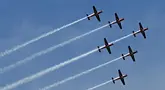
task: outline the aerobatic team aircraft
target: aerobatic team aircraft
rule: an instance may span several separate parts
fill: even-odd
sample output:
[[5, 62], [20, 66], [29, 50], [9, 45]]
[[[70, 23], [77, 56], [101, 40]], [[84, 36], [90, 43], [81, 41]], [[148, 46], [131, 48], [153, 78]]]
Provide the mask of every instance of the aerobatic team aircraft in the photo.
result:
[[134, 38], [135, 36], [136, 38], [136, 34], [141, 33], [143, 36], [145, 40], [146, 38], [146, 36], [145, 31], [149, 29], [147, 28], [143, 28], [142, 24], [139, 22], [139, 24], [140, 30], [136, 32], [133, 31]]
[[134, 54], [138, 52], [139, 51], [133, 51], [129, 45], [128, 47], [129, 51], [130, 52], [124, 55], [123, 53], [122, 56], [123, 60], [125, 60], [125, 57], [130, 56], [131, 56], [132, 59], [135, 63], [135, 59]]
[[102, 10], [100, 11], [96, 11], [98, 10], [94, 7], [96, 6], [93, 6], [93, 11], [95, 12], [90, 15], [86, 14], [88, 18], [89, 21], [91, 17], [96, 16], [97, 20], [100, 22], [101, 21], [99, 15], [99, 14], [103, 12]]
[[113, 24], [117, 23], [120, 29], [122, 29], [121, 21], [125, 20], [123, 19], [125, 18], [119, 18], [116, 12], [115, 15], [116, 20], [111, 22], [109, 20], [108, 22], [110, 27], [112, 28], [112, 24]]
[[115, 45], [112, 43], [109, 44], [107, 40], [106, 39], [105, 37], [104, 39], [104, 44], [106, 45], [100, 48], [98, 45], [98, 51], [101, 52], [101, 48], [102, 49], [106, 48], [109, 54], [111, 54], [111, 51], [110, 46]]
[[117, 80], [121, 80], [121, 81], [123, 84], [124, 86], [125, 84], [124, 78], [127, 77], [127, 74], [125, 75], [122, 74], [120, 70], [118, 70], [119, 76], [120, 77], [113, 78], [112, 76], [112, 80], [115, 85], [115, 81]]

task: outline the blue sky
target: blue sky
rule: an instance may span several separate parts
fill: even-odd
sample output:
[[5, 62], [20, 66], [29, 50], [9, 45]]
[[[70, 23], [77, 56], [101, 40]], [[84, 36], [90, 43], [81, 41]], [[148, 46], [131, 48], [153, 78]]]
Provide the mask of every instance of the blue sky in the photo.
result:
[[0, 58], [0, 67], [2, 68], [25, 58], [35, 53], [72, 38], [82, 34], [88, 32], [105, 24], [107, 24], [107, 21], [114, 21], [114, 13], [117, 12], [119, 17], [123, 17], [126, 19], [122, 23], [123, 27], [123, 31], [120, 30], [116, 24], [112, 28], [108, 28], [108, 27], [65, 46], [57, 49], [45, 55], [38, 57], [34, 60], [16, 68], [6, 73], [0, 74], [0, 87], [12, 83], [25, 77], [29, 76], [47, 68], [71, 58], [75, 57], [91, 50], [95, 48], [99, 45], [103, 45], [103, 38], [106, 37], [109, 42], [131, 33], [134, 30], [139, 30], [138, 22], [142, 22], [143, 26], [150, 29], [146, 32], [147, 38], [145, 41], [140, 34], [136, 38], [132, 37], [128, 38], [117, 43], [112, 47], [112, 53], [110, 56], [104, 49], [102, 53], [97, 52], [90, 55], [78, 61], [68, 65], [54, 72], [52, 72], [44, 76], [29, 83], [20, 86], [13, 90], [36, 90], [43, 87], [68, 77], [74, 75], [110, 60], [114, 59], [118, 57], [123, 53], [127, 53], [128, 52], [127, 48], [129, 44], [134, 50], [138, 50], [138, 54], [135, 55], [137, 62], [133, 63], [129, 57], [126, 61], [120, 60], [86, 75], [74, 80], [68, 82], [57, 87], [51, 90], [84, 90], [106, 81], [113, 77], [118, 76], [117, 71], [119, 68], [124, 73], [129, 74], [125, 81], [127, 85], [122, 87], [121, 82], [118, 81], [115, 85], [111, 83], [102, 87], [101, 87], [96, 90], [107, 90], [111, 89], [118, 90], [138, 90], [143, 89], [158, 90], [162, 90], [165, 88], [164, 83], [164, 79], [165, 74], [163, 68], [165, 68], [164, 63], [165, 63], [164, 58], [165, 45], [164, 38], [165, 29], [164, 25], [165, 15], [164, 9], [165, 9], [163, 0], [141, 0], [135, 1], [129, 0], [125, 1], [115, 0], [106, 0], [102, 1], [86, 0], [79, 1], [75, 0], [66, 1], [62, 0], [34, 0], [30, 0], [26, 1], [20, 0], [0, 0], [0, 40], [1, 44], [0, 47], [0, 51], [2, 52], [24, 42], [57, 28], [83, 17], [88, 13], [89, 14], [93, 12], [92, 7], [94, 4], [98, 10], [103, 10], [103, 12], [100, 16], [102, 21], [98, 22], [94, 17], [91, 21], [85, 20], [80, 22], [72, 26], [62, 30], [50, 36], [31, 44], [24, 48], [4, 57]]

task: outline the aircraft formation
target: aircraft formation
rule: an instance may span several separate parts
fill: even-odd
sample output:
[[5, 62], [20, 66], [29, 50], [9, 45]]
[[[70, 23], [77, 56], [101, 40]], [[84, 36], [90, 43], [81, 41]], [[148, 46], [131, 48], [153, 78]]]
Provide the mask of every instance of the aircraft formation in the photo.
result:
[[[115, 20], [111, 22], [109, 20], [108, 23], [111, 29], [113, 24], [118, 24], [119, 28], [122, 29], [122, 25], [121, 22], [124, 21], [124, 18], [119, 18], [118, 14], [116, 12], [115, 15]], [[101, 52], [102, 49], [106, 49], [107, 50], [110, 55], [111, 53], [111, 49], [109, 48], [115, 44], [111, 43], [108, 43], [107, 39], [105, 37], [104, 39], [104, 45], [103, 47], [97, 46], [99, 52]], [[126, 54], [122, 54], [121, 56], [123, 59], [124, 61], [126, 57], [130, 56], [132, 58], [133, 62], [135, 62], [135, 58], [134, 54], [138, 53], [138, 51], [133, 51], [131, 47], [132, 46], [128, 46], [128, 51], [130, 51]], [[140, 33], [141, 33], [145, 40], [146, 38], [146, 36], [145, 31], [149, 29], [147, 28], [143, 28], [142, 24], [141, 23], [140, 21], [139, 24], [139, 30], [135, 32], [136, 31], [132, 31], [133, 36], [136, 37], [137, 34]], [[112, 77], [112, 81], [115, 85], [115, 81], [120, 80], [121, 80], [122, 84], [125, 85], [125, 83], [124, 78], [128, 76], [126, 73], [125, 75], [123, 74], [122, 73], [120, 69], [118, 71], [119, 76], [115, 78]], [[97, 11], [96, 7], [94, 5], [93, 8], [93, 12], [95, 12], [90, 15], [87, 14], [88, 19], [89, 21], [91, 17], [95, 16], [98, 21], [100, 22], [101, 20], [99, 14], [100, 14], [104, 11], [100, 10], [102, 11]]]
[[[88, 55], [94, 52], [94, 50], [91, 50], [91, 51], [76, 57], [68, 60], [64, 62], [47, 69], [43, 70], [40, 72], [32, 75], [32, 76], [24, 78], [8, 86], [8, 85], [6, 86], [2, 89], [0, 90], [8, 90], [4, 88], [7, 88], [12, 89], [20, 85], [27, 83], [44, 75], [48, 73], [56, 70], [66, 65], [78, 60], [79, 59]], [[26, 46], [27, 45], [32, 43], [43, 38], [52, 34], [60, 30], [70, 26], [82, 20], [86, 19], [91, 20], [92, 17], [96, 17], [96, 18], [100, 23], [101, 21], [101, 19], [99, 15], [104, 12], [102, 10], [98, 11], [97, 10], [95, 6], [93, 6], [93, 13], [89, 15], [87, 13], [85, 17], [85, 18], [80, 19], [69, 24], [62, 26], [62, 27], [42, 35], [29, 41], [14, 48], [9, 50], [0, 56], [3, 56], [15, 51]], [[81, 35], [69, 40], [62, 43], [54, 46], [38, 53], [34, 54], [31, 56], [20, 61], [19, 61], [15, 64], [10, 65], [1, 70], [0, 71], [4, 70], [2, 71], [4, 72], [11, 69], [15, 68], [15, 67], [25, 63], [25, 62], [30, 61], [35, 58], [39, 56], [47, 53], [54, 50], [55, 49], [59, 47], [63, 46], [72, 42], [78, 39], [90, 34], [95, 31], [99, 30], [99, 28], [92, 30], [92, 32], [89, 32]], [[95, 51], [100, 53], [102, 52], [105, 48], [110, 55], [113, 51], [112, 49], [111, 51], [111, 46], [114, 46], [115, 42], [111, 42], [110, 44], [106, 38], [103, 38], [104, 45], [102, 46], [95, 46], [97, 47]], [[120, 18], [117, 13], [114, 13], [115, 19], [114, 21], [108, 21], [107, 23], [107, 27], [113, 28], [111, 27], [115, 24], [117, 24], [118, 26], [121, 30], [123, 29], [122, 24], [122, 23], [124, 20], [124, 18]], [[131, 46], [128, 46], [128, 53], [124, 54], [120, 54], [122, 55], [120, 57], [124, 60], [128, 57], [130, 56], [134, 62], [136, 61], [135, 58], [134, 54], [138, 53], [138, 51], [132, 49]], [[136, 37], [140, 32], [145, 40], [146, 38], [145, 30], [146, 31], [148, 30], [148, 28], [143, 28], [143, 27], [140, 21], [138, 24], [139, 26], [139, 30], [137, 31], [132, 31], [131, 35], [135, 37]], [[114, 78], [113, 76], [111, 79], [111, 80], [115, 85], [115, 83], [117, 80], [121, 80], [122, 84], [124, 85], [126, 84], [124, 79], [128, 76], [127, 74], [123, 74], [119, 68], [118, 71], [119, 76]], [[63, 83], [70, 80], [80, 76], [87, 73], [91, 72], [91, 71], [101, 67], [102, 65], [101, 65], [94, 68], [90, 69], [86, 71], [76, 75], [71, 78], [65, 80], [60, 83]], [[107, 65], [106, 63], [105, 65]]]

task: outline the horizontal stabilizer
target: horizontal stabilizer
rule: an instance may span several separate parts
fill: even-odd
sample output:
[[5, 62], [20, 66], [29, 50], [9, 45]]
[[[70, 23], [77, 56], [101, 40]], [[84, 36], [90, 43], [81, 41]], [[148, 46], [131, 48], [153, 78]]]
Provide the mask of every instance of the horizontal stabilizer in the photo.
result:
[[123, 60], [125, 60], [125, 57], [123, 53], [122, 56]]
[[101, 52], [101, 50], [99, 46], [97, 46], [99, 52]]
[[108, 21], [110, 28], [112, 28], [112, 23], [111, 25], [110, 21]]
[[113, 77], [112, 76], [112, 81], [115, 85], [115, 81]]
[[134, 31], [132, 31], [134, 37], [136, 37], [136, 35]]
[[86, 14], [86, 15], [88, 19], [89, 21], [90, 19], [90, 18], [88, 14]]

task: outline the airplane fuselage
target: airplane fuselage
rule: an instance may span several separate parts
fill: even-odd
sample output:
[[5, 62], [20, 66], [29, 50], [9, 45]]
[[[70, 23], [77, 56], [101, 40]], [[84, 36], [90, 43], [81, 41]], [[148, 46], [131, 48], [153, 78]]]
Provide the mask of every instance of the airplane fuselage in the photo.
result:
[[142, 32], [146, 32], [144, 31], [148, 30], [148, 28], [143, 28], [145, 29], [141, 29], [134, 33], [135, 34], [141, 33]]
[[119, 18], [121, 19], [117, 19], [114, 21], [110, 23], [112, 24], [119, 23], [125, 19], [123, 18]]
[[145, 29], [140, 29], [140, 31], [145, 31], [149, 29], [147, 28], [143, 28]]
[[122, 79], [128, 76], [126, 75], [128, 74], [124, 75], [123, 75], [114, 79], [115, 81], [118, 80]]
[[98, 12], [96, 13], [99, 14], [103, 12], [102, 10]]
[[125, 19], [123, 18], [117, 20], [116, 19], [117, 23], [119, 23]]
[[124, 55], [124, 57], [130, 56], [135, 54], [136, 53], [138, 52], [136, 50], [135, 52], [131, 52]]
[[130, 52], [129, 54], [130, 56], [135, 54], [136, 53], [138, 52], [136, 51], [134, 52]]
[[138, 52], [136, 51], [134, 52], [128, 53], [123, 56], [125, 57], [130, 56], [135, 54], [136, 53]]
[[135, 61], [134, 54], [135, 54], [139, 51], [134, 51], [130, 50], [132, 51], [129, 50], [129, 53], [125, 54], [126, 55], [122, 54], [123, 61], [124, 60], [126, 59], [124, 58], [130, 56], [133, 60], [134, 61]]
[[100, 49], [106, 48], [115, 44], [112, 43], [110, 44], [105, 45], [103, 48]]
[[98, 13], [93, 13], [87, 17], [93, 17], [93, 16], [101, 14], [103, 11], [102, 10], [100, 11], [96, 12]]

